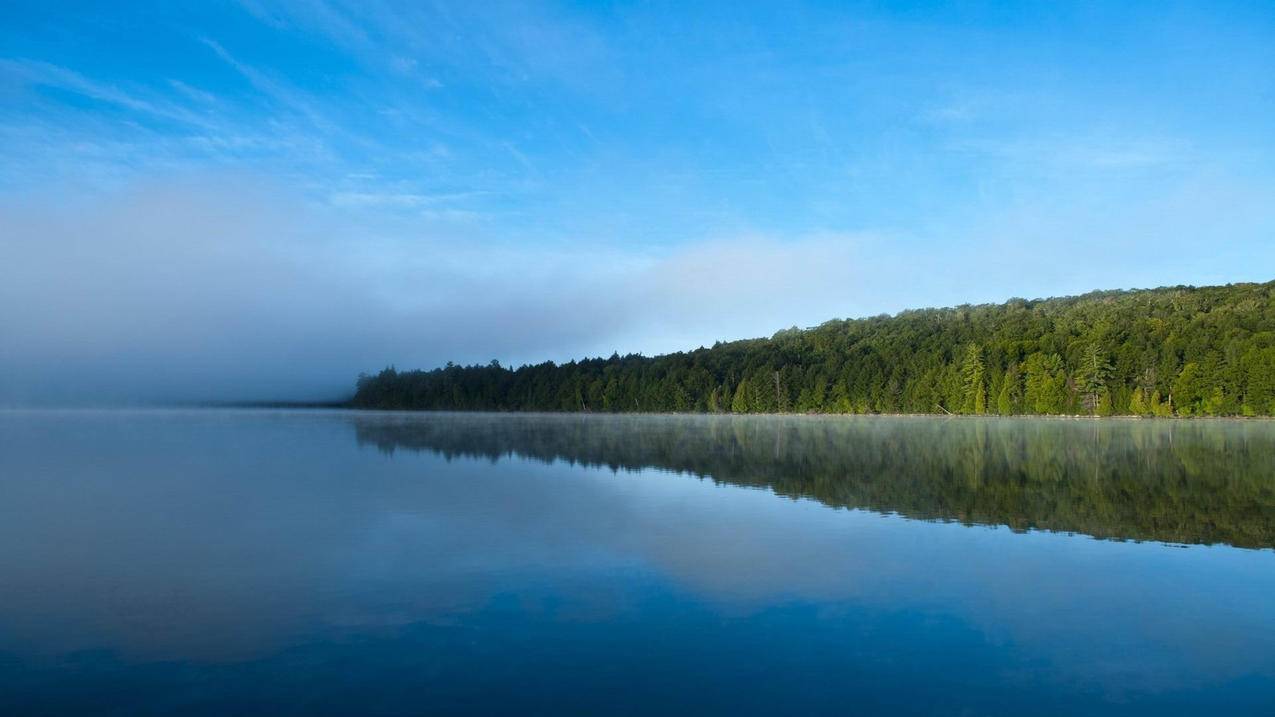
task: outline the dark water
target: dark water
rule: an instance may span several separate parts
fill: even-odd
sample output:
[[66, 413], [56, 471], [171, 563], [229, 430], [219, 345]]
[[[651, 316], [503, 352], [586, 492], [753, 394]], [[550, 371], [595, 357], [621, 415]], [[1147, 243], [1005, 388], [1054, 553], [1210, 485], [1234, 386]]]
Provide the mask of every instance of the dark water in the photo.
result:
[[189, 412], [0, 412], [0, 714], [631, 714], [676, 713], [1031, 715], [1073, 714], [1272, 715], [1275, 703], [1275, 422], [1226, 422], [433, 415], [193, 411]]

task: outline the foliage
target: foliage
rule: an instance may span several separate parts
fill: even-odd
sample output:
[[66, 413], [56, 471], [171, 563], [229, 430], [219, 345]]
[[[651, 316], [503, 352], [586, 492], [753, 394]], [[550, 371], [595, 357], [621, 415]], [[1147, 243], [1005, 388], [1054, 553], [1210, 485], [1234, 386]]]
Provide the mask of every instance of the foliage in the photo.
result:
[[1275, 283], [1096, 292], [1082, 296], [902, 312], [898, 315], [831, 321], [811, 329], [782, 331], [770, 338], [718, 343], [712, 347], [654, 357], [631, 355], [505, 368], [498, 363], [401, 372], [391, 368], [359, 379], [352, 406], [389, 409], [625, 412], [838, 413], [938, 413], [1071, 414], [1185, 416], [1275, 414], [1275, 287]]
[[1107, 385], [1112, 369], [1098, 344], [1092, 343], [1087, 349], [1076, 374], [1075, 384], [1082, 397], [1084, 407], [1091, 415], [1096, 414], [1105, 403], [1107, 410], [1106, 415], [1110, 415], [1110, 397]]

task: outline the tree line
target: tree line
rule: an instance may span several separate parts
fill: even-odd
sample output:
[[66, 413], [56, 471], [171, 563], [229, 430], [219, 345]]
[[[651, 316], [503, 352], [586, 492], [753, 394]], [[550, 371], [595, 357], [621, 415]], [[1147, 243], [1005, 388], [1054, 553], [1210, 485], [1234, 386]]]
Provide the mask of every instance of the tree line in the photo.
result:
[[391, 369], [359, 377], [352, 407], [431, 410], [760, 413], [929, 413], [1027, 415], [1258, 416], [1275, 414], [1275, 282], [1256, 284], [1094, 292], [1080, 296], [906, 311], [895, 315], [830, 321], [814, 328], [781, 330], [769, 338], [716, 343], [713, 347], [652, 357], [633, 354], [508, 368], [497, 363], [406, 371]]

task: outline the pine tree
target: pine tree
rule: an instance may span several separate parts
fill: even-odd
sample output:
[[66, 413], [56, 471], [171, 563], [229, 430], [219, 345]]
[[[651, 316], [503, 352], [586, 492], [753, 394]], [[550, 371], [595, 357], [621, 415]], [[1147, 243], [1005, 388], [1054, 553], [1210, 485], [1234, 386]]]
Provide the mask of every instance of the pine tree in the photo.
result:
[[748, 413], [748, 402], [747, 395], [748, 389], [746, 379], [741, 379], [735, 392], [731, 405], [731, 412], [736, 413]]
[[775, 411], [781, 413], [787, 413], [791, 411], [788, 392], [785, 389], [785, 385], [780, 371], [775, 370], [772, 374], [775, 392]]
[[1063, 412], [1066, 402], [1065, 377], [1061, 358], [1055, 354], [1034, 353], [1025, 361], [1026, 381], [1025, 399], [1031, 412], [1039, 414], [1057, 414]]
[[1105, 396], [1109, 404], [1108, 390], [1106, 383], [1110, 375], [1112, 368], [1101, 351], [1097, 343], [1092, 343], [1087, 349], [1079, 372], [1076, 377], [1077, 386], [1083, 396], [1084, 406], [1092, 415], [1097, 413], [1101, 402]]
[[997, 411], [999, 415], [1005, 416], [1013, 414], [1013, 406], [1010, 375], [1003, 382], [997, 400]]
[[967, 347], [961, 373], [964, 399], [963, 406], [963, 412], [967, 413], [986, 414], [986, 392], [984, 379], [985, 367], [980, 347], [975, 343], [970, 343]]

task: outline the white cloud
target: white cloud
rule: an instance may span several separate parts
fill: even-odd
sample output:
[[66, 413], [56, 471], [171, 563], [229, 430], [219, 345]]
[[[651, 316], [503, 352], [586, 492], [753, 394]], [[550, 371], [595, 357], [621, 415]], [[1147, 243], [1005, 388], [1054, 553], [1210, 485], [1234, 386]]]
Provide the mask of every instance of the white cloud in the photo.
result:
[[346, 208], [382, 208], [415, 209], [452, 204], [486, 196], [486, 192], [475, 191], [434, 193], [430, 194], [406, 192], [362, 191], [343, 191], [330, 194], [329, 201], [334, 206]]
[[1190, 161], [1195, 157], [1189, 142], [1171, 137], [1137, 136], [1109, 136], [1102, 133], [1078, 134], [987, 139], [969, 138], [952, 141], [948, 147], [954, 151], [987, 155], [999, 160], [1029, 165], [1110, 170], [1158, 167]]

